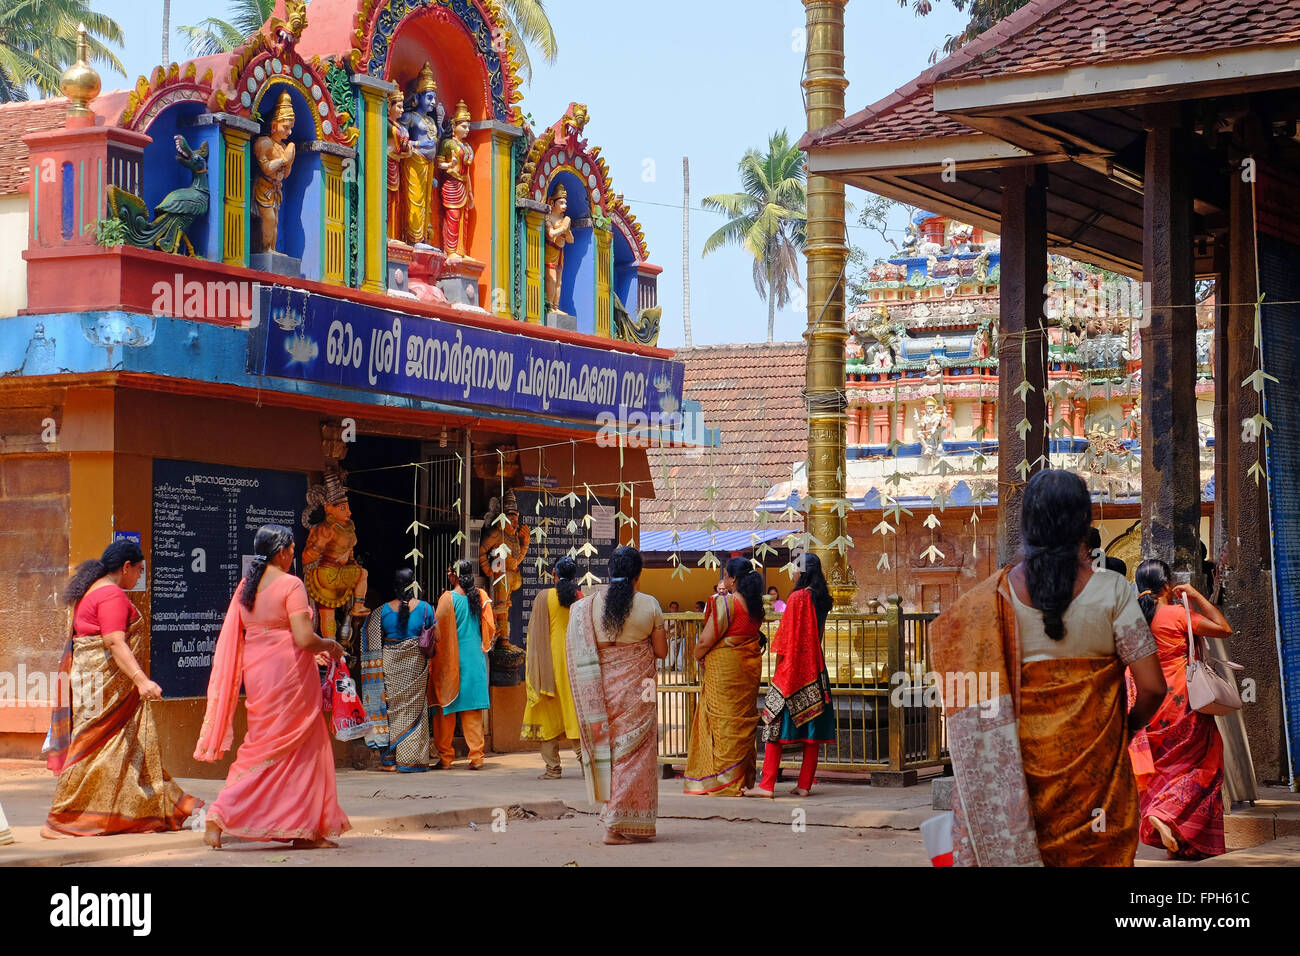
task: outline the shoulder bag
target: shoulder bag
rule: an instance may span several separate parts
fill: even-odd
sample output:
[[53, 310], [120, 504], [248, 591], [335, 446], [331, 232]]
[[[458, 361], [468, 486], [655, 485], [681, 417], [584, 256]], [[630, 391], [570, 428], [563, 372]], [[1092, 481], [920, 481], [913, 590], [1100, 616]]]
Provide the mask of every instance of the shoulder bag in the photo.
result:
[[1215, 716], [1230, 714], [1240, 709], [1242, 702], [1234, 680], [1230, 680], [1221, 675], [1218, 664], [1236, 671], [1243, 669], [1241, 665], [1228, 661], [1222, 661], [1209, 657], [1208, 645], [1204, 638], [1197, 638], [1192, 629], [1192, 620], [1187, 598], [1183, 594], [1182, 599], [1186, 614], [1188, 638], [1188, 656], [1186, 671], [1188, 702], [1191, 709], [1199, 713]]

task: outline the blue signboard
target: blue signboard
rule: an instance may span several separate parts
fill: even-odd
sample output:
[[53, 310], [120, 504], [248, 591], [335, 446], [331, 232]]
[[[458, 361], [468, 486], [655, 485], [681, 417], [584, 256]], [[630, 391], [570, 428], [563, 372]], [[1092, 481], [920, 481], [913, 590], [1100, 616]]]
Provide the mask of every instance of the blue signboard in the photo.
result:
[[684, 368], [680, 362], [473, 327], [282, 287], [260, 287], [254, 301], [247, 370], [251, 373], [413, 397], [425, 400], [593, 422], [646, 416], [652, 426], [680, 419]]

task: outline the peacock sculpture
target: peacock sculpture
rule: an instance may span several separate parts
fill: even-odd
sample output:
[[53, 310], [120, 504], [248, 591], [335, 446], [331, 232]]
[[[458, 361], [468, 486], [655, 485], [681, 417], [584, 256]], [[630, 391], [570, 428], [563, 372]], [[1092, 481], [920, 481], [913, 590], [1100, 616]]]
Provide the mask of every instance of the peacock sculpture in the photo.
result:
[[618, 295], [614, 292], [614, 326], [613, 333], [615, 338], [641, 345], [653, 346], [657, 344], [660, 328], [662, 308], [658, 306], [640, 311], [634, 320]]
[[193, 178], [189, 186], [171, 191], [156, 205], [152, 219], [143, 199], [110, 184], [108, 191], [108, 200], [112, 215], [123, 223], [128, 244], [144, 248], [155, 248], [168, 253], [179, 254], [182, 242], [189, 256], [196, 256], [195, 249], [185, 233], [194, 220], [208, 212], [209, 194], [207, 175], [208, 144], [204, 143], [197, 151], [192, 149], [182, 135], [175, 135], [177, 161], [192, 172]]

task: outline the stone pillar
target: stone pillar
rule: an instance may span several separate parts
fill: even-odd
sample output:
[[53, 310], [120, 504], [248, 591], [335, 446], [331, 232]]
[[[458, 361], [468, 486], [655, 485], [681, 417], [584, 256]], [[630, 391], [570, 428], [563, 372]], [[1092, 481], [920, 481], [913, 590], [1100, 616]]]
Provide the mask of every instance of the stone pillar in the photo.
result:
[[359, 155], [358, 208], [362, 221], [358, 225], [360, 240], [358, 271], [362, 291], [383, 292], [387, 290], [387, 95], [396, 85], [358, 72], [352, 76], [360, 116], [355, 119], [360, 132], [357, 149]]
[[1196, 373], [1192, 211], [1192, 191], [1178, 106], [1168, 103], [1148, 110], [1144, 193], [1143, 275], [1150, 293], [1149, 324], [1142, 331], [1142, 515], [1142, 554], [1167, 561], [1175, 571], [1190, 572], [1192, 584], [1203, 588], [1199, 552], [1200, 495], [1199, 482], [1199, 448], [1195, 392]]
[[[1044, 291], [1047, 283], [1046, 168], [1038, 164], [1002, 169], [1002, 224], [999, 357], [998, 492], [998, 564], [1012, 563], [1019, 549], [1022, 491], [1029, 475], [1045, 466], [1047, 446], [1045, 433], [1047, 374], [1047, 341], [1044, 323]], [[1014, 389], [1024, 380], [1033, 387], [1023, 400]], [[1030, 426], [1022, 437], [1018, 427], [1026, 419]]]
[[[844, 497], [844, 480], [846, 415], [844, 410], [845, 350], [848, 333], [845, 323], [845, 292], [841, 276], [849, 255], [845, 236], [845, 185], [822, 176], [809, 175], [807, 191], [806, 255], [810, 325], [804, 337], [808, 340], [806, 390], [809, 411], [807, 531], [817, 540], [827, 543], [845, 534], [845, 520], [833, 510], [837, 499]], [[844, 117], [844, 93], [848, 83], [844, 73], [844, 11], [847, 0], [805, 0], [807, 45], [806, 74], [802, 85], [806, 93], [806, 118], [808, 130], [822, 129]], [[822, 546], [812, 549], [818, 554], [837, 606], [851, 605], [855, 588], [841, 552]]]

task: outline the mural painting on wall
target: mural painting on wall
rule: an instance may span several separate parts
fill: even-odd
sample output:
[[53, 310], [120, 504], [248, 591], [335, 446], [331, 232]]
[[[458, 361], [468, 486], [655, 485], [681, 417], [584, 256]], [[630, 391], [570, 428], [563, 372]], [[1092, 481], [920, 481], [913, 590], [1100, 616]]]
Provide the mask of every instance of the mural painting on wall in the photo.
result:
[[296, 145], [288, 140], [296, 118], [289, 93], [285, 91], [280, 94], [266, 133], [254, 141], [253, 152], [256, 168], [253, 186], [253, 215], [259, 224], [255, 234], [254, 252], [275, 252], [279, 230], [279, 213], [284, 200], [283, 186], [292, 169], [296, 156]]
[[183, 243], [190, 257], [197, 254], [186, 232], [193, 221], [207, 212], [209, 205], [209, 194], [207, 174], [208, 144], [194, 151], [182, 135], [174, 136], [178, 162], [192, 173], [191, 185], [170, 192], [158, 203], [151, 217], [143, 199], [114, 185], [108, 186], [108, 202], [112, 216], [123, 223], [126, 243], [143, 248], [155, 248], [177, 255]]
[[452, 118], [452, 134], [442, 141], [438, 154], [437, 167], [442, 176], [440, 189], [443, 211], [443, 250], [450, 264], [468, 258], [468, 237], [474, 205], [473, 187], [469, 175], [473, 160], [473, 151], [466, 141], [470, 128], [471, 114], [465, 102], [461, 99]]
[[479, 554], [480, 569], [489, 584], [497, 630], [492, 662], [494, 672], [516, 671], [523, 662], [523, 650], [510, 641], [509, 616], [514, 594], [522, 585], [521, 565], [525, 560], [530, 544], [530, 529], [521, 519], [514, 489], [507, 489], [503, 499], [494, 496], [485, 515]]
[[549, 197], [549, 211], [545, 218], [546, 239], [545, 258], [545, 286], [546, 312], [561, 311], [559, 306], [564, 257], [564, 246], [574, 242], [570, 218], [567, 214], [567, 192], [563, 183], [558, 183]]
[[[364, 602], [368, 585], [367, 572], [356, 560], [354, 552], [358, 539], [351, 513], [343, 471], [336, 466], [327, 468], [323, 485], [314, 486], [307, 492], [307, 507], [302, 514], [302, 523], [309, 531], [302, 555], [303, 579], [316, 611], [321, 635], [327, 639], [336, 638], [351, 651], [352, 618], [364, 616], [367, 612]], [[340, 630], [336, 617], [339, 607], [347, 610]]]

